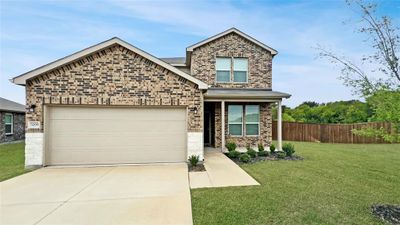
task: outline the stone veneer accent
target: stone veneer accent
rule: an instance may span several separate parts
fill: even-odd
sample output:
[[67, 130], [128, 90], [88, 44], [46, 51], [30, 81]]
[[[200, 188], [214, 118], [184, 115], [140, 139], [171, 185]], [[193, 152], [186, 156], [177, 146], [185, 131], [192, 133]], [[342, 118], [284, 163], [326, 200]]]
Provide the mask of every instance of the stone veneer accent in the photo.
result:
[[203, 132], [188, 132], [187, 137], [187, 141], [188, 157], [190, 157], [192, 155], [197, 155], [199, 156], [199, 160], [204, 160], [203, 147]]
[[[225, 103], [225, 142], [233, 141], [240, 147], [245, 147], [249, 145], [256, 148], [261, 141], [265, 146], [270, 146], [272, 142], [272, 107], [271, 103], [260, 103], [260, 136], [248, 136], [236, 137], [228, 135], [228, 104], [240, 104], [244, 105], [249, 104], [254, 104], [252, 103]], [[215, 103], [215, 147], [221, 148], [221, 103]]]
[[[186, 106], [188, 110], [187, 126], [188, 132], [203, 132], [202, 104], [203, 100], [202, 91], [198, 89], [197, 85], [121, 46], [115, 45], [77, 61], [27, 81], [26, 88], [27, 106], [36, 105], [35, 111], [26, 113], [26, 121], [41, 121], [41, 129], [37, 130], [27, 129], [27, 133], [43, 133], [44, 105], [67, 105], [140, 106]], [[31, 147], [28, 138], [26, 148], [27, 154], [37, 147]], [[193, 149], [188, 150], [198, 152], [198, 144], [195, 144]], [[29, 161], [39, 162], [35, 160]]]
[[42, 133], [26, 133], [25, 142], [25, 166], [26, 168], [33, 167], [38, 167], [42, 165], [43, 165], [43, 160], [44, 138], [44, 134]]
[[[199, 47], [193, 50], [191, 58], [191, 73], [193, 76], [214, 87], [235, 88], [272, 88], [272, 56], [270, 52], [242, 37], [234, 33], [231, 33]], [[248, 65], [249, 69], [248, 74], [248, 83], [244, 84], [234, 83], [216, 83], [216, 69], [215, 67], [216, 57], [244, 57], [248, 58]]]
[[[24, 113], [16, 112], [7, 112], [1, 111], [0, 114], [0, 143], [11, 142], [15, 141], [24, 140], [25, 136], [25, 115]], [[5, 114], [7, 114], [10, 113], [13, 115], [13, 134], [11, 135], [6, 135], [5, 132], [5, 123], [4, 125]]]

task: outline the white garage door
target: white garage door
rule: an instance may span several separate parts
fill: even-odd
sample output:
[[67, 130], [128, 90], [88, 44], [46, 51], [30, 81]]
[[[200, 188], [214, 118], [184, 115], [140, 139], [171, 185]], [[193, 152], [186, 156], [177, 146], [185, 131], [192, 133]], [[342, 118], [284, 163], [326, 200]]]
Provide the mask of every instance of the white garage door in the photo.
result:
[[183, 162], [186, 158], [186, 111], [182, 108], [132, 108], [110, 107], [49, 107], [46, 117], [46, 164], [51, 165], [94, 164], [148, 163], [157, 162]]

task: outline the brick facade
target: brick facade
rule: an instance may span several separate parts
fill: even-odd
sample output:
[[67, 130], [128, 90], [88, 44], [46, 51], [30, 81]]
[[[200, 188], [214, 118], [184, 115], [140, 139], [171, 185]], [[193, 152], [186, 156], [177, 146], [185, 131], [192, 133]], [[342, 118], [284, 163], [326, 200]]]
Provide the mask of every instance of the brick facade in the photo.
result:
[[[260, 107], [260, 136], [247, 136], [237, 137], [233, 136], [233, 137], [228, 134], [228, 106], [231, 104], [236, 104], [244, 105], [247, 103], [225, 103], [225, 137], [226, 143], [230, 141], [234, 142], [240, 147], [245, 147], [248, 145], [252, 146], [256, 146], [262, 142], [266, 146], [270, 146], [272, 142], [272, 103], [259, 103]], [[221, 103], [215, 103], [215, 147], [221, 147], [221, 137], [222, 133], [221, 130]]]
[[[242, 37], [234, 33], [231, 33], [224, 36], [197, 48], [193, 50], [191, 58], [191, 74], [198, 79], [214, 87], [233, 88], [271, 88], [272, 84], [272, 56], [270, 52]], [[241, 83], [216, 83], [216, 57], [243, 57], [248, 58], [248, 83], [245, 84]]]
[[[78, 61], [49, 72], [28, 81], [26, 86], [27, 106], [36, 105], [35, 112], [28, 112], [26, 116], [28, 121], [41, 121], [43, 126], [43, 104], [83, 105], [140, 106], [187, 106], [188, 110], [188, 117], [187, 121], [188, 132], [202, 132], [203, 128], [202, 115], [202, 104], [203, 98], [201, 90], [198, 89], [196, 85], [160, 66], [121, 46], [117, 45], [108, 48]], [[27, 132], [43, 132], [42, 128], [41, 130], [27, 130]], [[197, 113], [194, 112], [194, 108], [197, 108]]]
[[[25, 115], [24, 113], [16, 112], [7, 112], [1, 111], [0, 114], [0, 121], [1, 119], [0, 125], [1, 123], [0, 130], [0, 143], [24, 140], [25, 136]], [[6, 113], [10, 113], [13, 114], [13, 134], [9, 135], [5, 135], [5, 129], [4, 118]]]

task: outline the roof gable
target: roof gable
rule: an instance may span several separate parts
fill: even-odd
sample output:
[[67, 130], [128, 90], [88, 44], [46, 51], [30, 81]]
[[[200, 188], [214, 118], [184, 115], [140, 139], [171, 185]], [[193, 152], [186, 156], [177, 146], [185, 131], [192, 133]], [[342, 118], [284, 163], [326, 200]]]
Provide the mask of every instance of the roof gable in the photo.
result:
[[272, 55], [276, 55], [278, 53], [277, 50], [274, 49], [257, 40], [250, 36], [235, 28], [230, 28], [230, 29], [206, 39], [188, 47], [186, 49], [187, 52], [192, 52], [194, 49], [206, 44], [231, 33], [234, 33], [254, 43], [270, 52], [271, 52]]
[[116, 37], [113, 38], [95, 45], [60, 59], [28, 72], [18, 76], [11, 79], [11, 83], [12, 82], [19, 85], [25, 85], [27, 80], [67, 64], [78, 60], [82, 58], [100, 51], [117, 44], [128, 49], [145, 58], [161, 66], [182, 77], [198, 85], [199, 89], [207, 89], [208, 85], [205, 83], [178, 69], [171, 65], [144, 51]]

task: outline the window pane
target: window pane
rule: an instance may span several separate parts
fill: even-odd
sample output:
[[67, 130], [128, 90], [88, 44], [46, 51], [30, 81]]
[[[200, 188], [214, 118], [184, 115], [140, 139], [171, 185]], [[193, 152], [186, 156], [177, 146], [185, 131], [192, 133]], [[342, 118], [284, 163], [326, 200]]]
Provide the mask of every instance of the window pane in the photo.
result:
[[257, 124], [246, 124], [246, 135], [259, 135], [259, 125]]
[[234, 71], [247, 71], [248, 65], [248, 59], [246, 58], [234, 58]]
[[246, 110], [245, 114], [246, 119], [246, 123], [249, 122], [259, 122], [259, 105], [246, 105]]
[[229, 134], [232, 135], [242, 135], [242, 125], [240, 124], [230, 124], [229, 127]]
[[12, 122], [12, 115], [5, 115], [5, 123], [7, 124], [11, 124]]
[[13, 126], [9, 125], [5, 125], [5, 133], [12, 133], [12, 129], [10, 128]]
[[230, 71], [217, 71], [217, 82], [229, 82], [230, 80]]
[[229, 123], [234, 122], [240, 122], [240, 124], [243, 120], [242, 119], [242, 114], [243, 110], [242, 109], [242, 105], [229, 105], [228, 108], [228, 121]]
[[247, 72], [243, 71], [234, 71], [234, 82], [247, 82]]
[[216, 61], [216, 70], [225, 70], [230, 71], [231, 69], [231, 58], [217, 58]]

